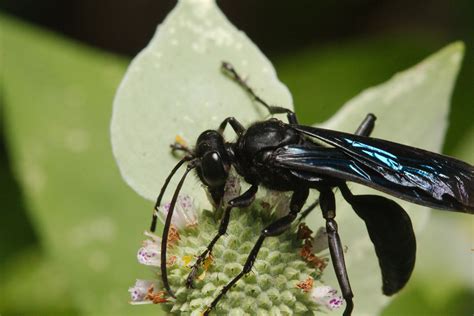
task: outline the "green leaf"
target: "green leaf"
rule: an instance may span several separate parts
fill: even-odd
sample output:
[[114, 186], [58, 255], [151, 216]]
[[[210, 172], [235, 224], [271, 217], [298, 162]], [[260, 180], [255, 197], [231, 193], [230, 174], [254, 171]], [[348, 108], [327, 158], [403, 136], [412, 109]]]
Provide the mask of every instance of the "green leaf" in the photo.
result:
[[[8, 283], [1, 289], [9, 292], [8, 297], [20, 292], [24, 295], [23, 305], [27, 303], [29, 293], [36, 304], [41, 304], [41, 297], [37, 295], [39, 289], [46, 293], [50, 284], [59, 284], [68, 290], [70, 302], [58, 302], [58, 310], [74, 310], [87, 315], [100, 315], [111, 314], [124, 315], [132, 313], [133, 309], [128, 303], [129, 297], [127, 289], [130, 284], [130, 276], [145, 276], [134, 258], [141, 239], [138, 233], [148, 224], [149, 218], [148, 206], [123, 183], [112, 156], [108, 129], [114, 92], [125, 70], [124, 60], [111, 55], [99, 52], [7, 18], [0, 15], [0, 27], [2, 31], [2, 85], [5, 126], [8, 149], [15, 175], [21, 186], [31, 220], [40, 238], [41, 248], [51, 259], [43, 263], [46, 267], [30, 277], [21, 272], [8, 276]], [[46, 275], [42, 271], [61, 279], [57, 282], [38, 283]], [[44, 304], [44, 310], [50, 310], [51, 300], [62, 296], [54, 294]], [[144, 307], [140, 312], [144, 314], [156, 314], [156, 309]], [[7, 308], [14, 311], [15, 301], [10, 301]], [[33, 285], [31, 292], [20, 290], [28, 288], [24, 283]], [[27, 264], [38, 264], [36, 258]], [[73, 306], [62, 306], [71, 302]]]
[[73, 309], [73, 294], [66, 271], [66, 267], [58, 264], [35, 249], [36, 250], [25, 251], [8, 262], [2, 269], [5, 273], [0, 284], [0, 293], [2, 293], [2, 299], [0, 302], [0, 310], [6, 315], [73, 315], [77, 314], [77, 310]]
[[[374, 113], [377, 117], [376, 128], [371, 136], [389, 140], [437, 152], [441, 151], [446, 130], [451, 95], [463, 52], [463, 44], [454, 43], [415, 66], [396, 75], [386, 83], [366, 90], [345, 104], [330, 120], [322, 125], [326, 128], [350, 132], [354, 132], [367, 113]], [[381, 279], [377, 260], [370, 240], [367, 235], [365, 226], [343, 199], [338, 198], [338, 221], [342, 240], [349, 248], [346, 257], [346, 262], [355, 298], [355, 315], [370, 315], [378, 313], [389, 300], [381, 294]], [[409, 213], [416, 232], [427, 223], [430, 209], [406, 202], [398, 201]], [[353, 185], [355, 193], [369, 192], [369, 188]], [[330, 284], [337, 282], [334, 275], [326, 280]], [[318, 214], [312, 213], [313, 222], [320, 220]]]
[[[155, 199], [165, 178], [177, 161], [170, 152], [169, 145], [174, 142], [176, 135], [181, 136], [192, 146], [200, 133], [208, 129], [215, 129], [227, 117], [232, 115], [245, 125], [269, 115], [263, 107], [252, 102], [247, 93], [220, 71], [221, 61], [231, 62], [257, 93], [268, 102], [292, 108], [291, 97], [286, 87], [278, 81], [273, 66], [252, 42], [232, 25], [221, 12], [213, 0], [181, 0], [159, 28], [148, 47], [136, 57], [130, 66], [115, 98], [111, 130], [114, 154], [123, 176], [129, 185], [147, 199]], [[205, 205], [208, 203], [202, 189], [191, 181], [187, 181], [190, 185], [184, 189]], [[172, 181], [170, 188], [175, 188]]]

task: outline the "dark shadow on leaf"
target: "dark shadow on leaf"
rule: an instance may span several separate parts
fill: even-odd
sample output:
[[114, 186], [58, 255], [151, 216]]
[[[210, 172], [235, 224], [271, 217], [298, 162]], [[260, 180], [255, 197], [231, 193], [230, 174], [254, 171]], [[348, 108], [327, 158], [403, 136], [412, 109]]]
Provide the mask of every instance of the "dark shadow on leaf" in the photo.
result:
[[[0, 98], [0, 193], [1, 209], [0, 232], [0, 266], [4, 266], [7, 261], [24, 250], [40, 246], [39, 238], [25, 206], [24, 199], [20, 186], [14, 176], [6, 142], [3, 104], [4, 100]], [[2, 90], [0, 86], [0, 95]]]

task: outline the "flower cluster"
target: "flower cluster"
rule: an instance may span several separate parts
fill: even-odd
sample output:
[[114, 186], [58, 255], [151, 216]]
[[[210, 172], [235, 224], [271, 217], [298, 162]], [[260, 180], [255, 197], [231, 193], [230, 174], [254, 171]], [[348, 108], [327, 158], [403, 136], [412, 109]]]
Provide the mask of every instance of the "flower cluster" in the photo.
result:
[[[160, 303], [168, 313], [199, 315], [219, 292], [221, 288], [242, 270], [243, 265], [261, 230], [270, 222], [284, 213], [283, 209], [288, 207], [288, 196], [272, 193], [258, 199], [247, 209], [233, 209], [227, 233], [216, 244], [211, 255], [204, 262], [194, 283], [195, 289], [186, 289], [184, 282], [196, 257], [204, 251], [208, 243], [216, 234], [219, 221], [215, 212], [205, 210], [199, 211], [190, 196], [179, 196], [168, 240], [167, 258], [168, 276], [171, 287], [175, 292], [176, 299], [169, 297], [163, 290], [160, 271], [161, 238], [151, 233], [145, 233], [147, 237], [137, 254], [138, 262], [152, 268], [153, 281], [137, 280], [134, 286], [129, 289], [132, 304], [143, 304]], [[268, 238], [263, 244], [253, 268], [252, 272], [238, 282], [219, 303], [216, 309], [217, 314], [275, 313], [290, 314], [294, 313], [298, 314], [310, 312], [323, 308], [332, 309], [340, 307], [344, 302], [334, 289], [322, 283], [321, 278], [328, 259], [322, 252], [327, 249], [327, 243], [324, 239], [325, 230], [319, 230], [315, 236], [305, 225], [295, 224], [289, 231], [277, 237]], [[234, 180], [228, 184], [226, 201], [240, 194], [240, 184]], [[168, 212], [169, 206], [165, 205], [161, 210], [161, 218]]]

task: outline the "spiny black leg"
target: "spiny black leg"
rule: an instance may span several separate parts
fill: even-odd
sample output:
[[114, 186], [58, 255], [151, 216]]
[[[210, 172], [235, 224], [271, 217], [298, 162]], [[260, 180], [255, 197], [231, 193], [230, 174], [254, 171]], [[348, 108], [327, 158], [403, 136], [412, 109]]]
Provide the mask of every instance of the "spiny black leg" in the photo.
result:
[[202, 315], [208, 315], [210, 312], [217, 304], [220, 300], [229, 290], [234, 285], [246, 274], [250, 272], [260, 249], [266, 237], [277, 236], [281, 234], [289, 228], [297, 216], [297, 214], [303, 206], [308, 196], [309, 191], [306, 187], [301, 190], [293, 193], [290, 204], [290, 212], [286, 215], [276, 220], [263, 229], [256, 243], [252, 249], [244, 265], [243, 270], [226, 285], [223, 288], [219, 294], [206, 309]]
[[286, 113], [288, 117], [289, 124], [298, 124], [296, 117], [294, 112], [289, 109], [283, 107], [270, 105], [256, 94], [253, 90], [238, 73], [232, 65], [228, 62], [222, 62], [222, 69], [228, 74], [245, 90], [251, 95], [253, 99], [261, 104], [268, 110], [271, 115], [276, 114], [281, 114]]
[[248, 190], [241, 195], [229, 201], [227, 206], [225, 209], [222, 217], [217, 235], [211, 241], [204, 252], [200, 254], [197, 260], [193, 265], [189, 274], [186, 280], [186, 288], [193, 288], [193, 282], [195, 278], [199, 268], [209, 253], [210, 255], [215, 244], [221, 236], [225, 234], [227, 230], [229, 222], [231, 210], [236, 207], [240, 208], [249, 206], [252, 202], [258, 189], [258, 185], [252, 185]]
[[236, 133], [238, 136], [242, 135], [245, 130], [245, 129], [241, 123], [237, 121], [234, 117], [228, 117], [221, 123], [218, 129], [218, 132], [222, 135], [228, 123], [229, 124], [230, 124], [232, 128]]
[[372, 132], [374, 128], [376, 118], [374, 114], [370, 113], [369, 113], [363, 121], [358, 128], [355, 133], [357, 135], [365, 136], [369, 136]]
[[228, 62], [222, 62], [222, 69], [228, 74], [245, 90], [251, 95], [254, 100], [258, 102], [264, 106], [271, 114], [278, 114], [287, 113], [292, 111], [288, 109], [283, 107], [275, 106], [270, 105], [256, 94], [254, 91], [245, 81], [238, 73], [232, 65]]
[[342, 294], [342, 295], [346, 302], [346, 307], [343, 315], [346, 316], [351, 315], [353, 304], [352, 300], [353, 296], [345, 264], [343, 249], [339, 235], [336, 221], [334, 219], [336, 214], [335, 211], [335, 200], [334, 193], [329, 189], [321, 191], [319, 199], [323, 215], [326, 221], [326, 229], [328, 236], [328, 240], [331, 258]]
[[295, 113], [291, 111], [290, 111], [288, 112], [287, 113], [287, 117], [289, 124], [296, 125], [298, 125], [299, 124]]

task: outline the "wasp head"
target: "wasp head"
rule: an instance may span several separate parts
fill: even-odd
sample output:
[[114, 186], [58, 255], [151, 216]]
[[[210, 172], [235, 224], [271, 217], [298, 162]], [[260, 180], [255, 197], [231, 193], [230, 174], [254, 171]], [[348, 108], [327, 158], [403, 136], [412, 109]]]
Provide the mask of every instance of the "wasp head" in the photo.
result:
[[216, 204], [218, 205], [223, 195], [225, 184], [229, 175], [231, 164], [224, 142], [223, 136], [218, 132], [214, 130], [207, 130], [198, 137], [195, 149], [195, 156], [199, 162], [196, 167], [197, 173], [200, 179], [208, 188], [208, 190]]

